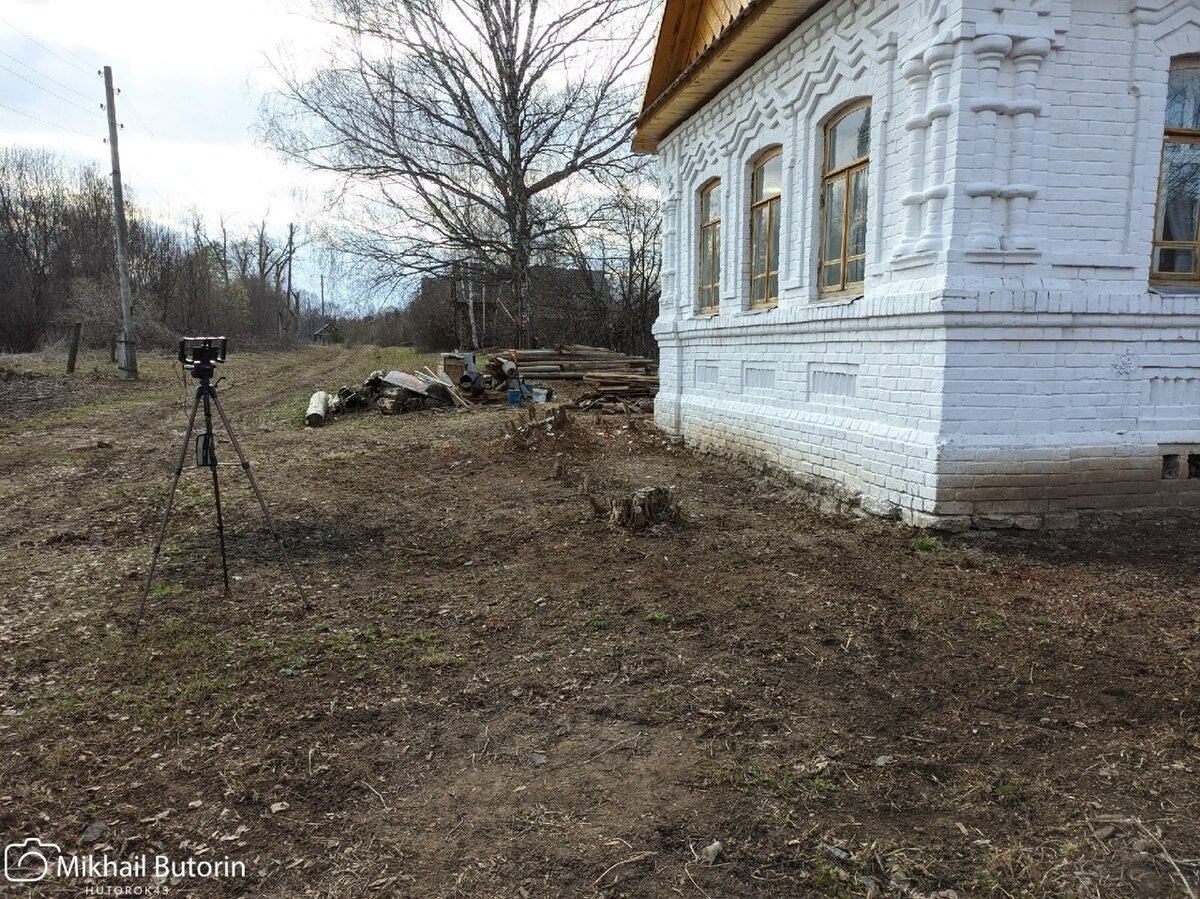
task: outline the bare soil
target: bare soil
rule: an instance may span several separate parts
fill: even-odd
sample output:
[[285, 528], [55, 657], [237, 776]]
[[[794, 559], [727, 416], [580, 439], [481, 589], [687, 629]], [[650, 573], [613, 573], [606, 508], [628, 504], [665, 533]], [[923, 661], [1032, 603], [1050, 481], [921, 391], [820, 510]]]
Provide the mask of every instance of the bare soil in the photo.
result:
[[[1094, 523], [1074, 532], [984, 533], [935, 540], [891, 523], [815, 515], [793, 485], [676, 446], [644, 418], [574, 416], [564, 434], [520, 448], [502, 436], [509, 409], [343, 416], [323, 430], [302, 428], [307, 393], [415, 362], [402, 351], [334, 348], [231, 356], [220, 392], [286, 537], [314, 608], [305, 613], [238, 467], [221, 468], [233, 591], [223, 597], [208, 473], [187, 472], [141, 632], [129, 631], [180, 441], [191, 387], [167, 359], [148, 358], [138, 384], [116, 383], [106, 363], [70, 377], [49, 374], [53, 360], [0, 359], [35, 376], [0, 382], [0, 836], [54, 840], [64, 851], [242, 860], [246, 877], [167, 882], [176, 896], [640, 897], [1194, 896], [1200, 888], [1200, 606], [1198, 520], [1174, 515]], [[684, 519], [635, 534], [607, 526], [578, 489], [586, 476], [599, 497], [658, 483], [676, 487]], [[21, 894], [78, 896], [82, 883], [51, 877]]]

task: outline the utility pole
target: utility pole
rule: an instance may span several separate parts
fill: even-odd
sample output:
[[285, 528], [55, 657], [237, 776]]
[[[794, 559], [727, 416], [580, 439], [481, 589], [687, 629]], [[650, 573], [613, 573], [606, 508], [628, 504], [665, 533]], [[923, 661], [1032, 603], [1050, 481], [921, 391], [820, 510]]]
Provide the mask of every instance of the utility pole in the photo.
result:
[[[289, 224], [288, 248], [287, 263], [287, 284], [285, 300], [285, 308], [290, 320], [292, 297], [292, 267], [294, 224]], [[280, 318], [280, 337], [285, 337], [284, 317]], [[297, 326], [299, 317], [297, 310]]]
[[324, 284], [324, 276], [321, 272], [320, 279], [321, 314], [322, 324], [323, 326], [325, 323], [325, 307]]
[[112, 70], [110, 66], [103, 66], [106, 96], [106, 106], [112, 167], [112, 179], [116, 229], [116, 244], [122, 306], [123, 331], [119, 343], [118, 363], [121, 379], [136, 380], [138, 376], [135, 325], [133, 315], [133, 304], [128, 270], [127, 233], [118, 145], [118, 128], [116, 119]]

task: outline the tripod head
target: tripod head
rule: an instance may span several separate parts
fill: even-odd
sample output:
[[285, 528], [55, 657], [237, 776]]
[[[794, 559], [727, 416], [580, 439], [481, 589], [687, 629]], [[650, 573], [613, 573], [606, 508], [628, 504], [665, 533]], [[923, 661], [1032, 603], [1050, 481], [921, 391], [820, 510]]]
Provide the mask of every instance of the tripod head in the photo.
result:
[[215, 364], [225, 363], [228, 340], [224, 337], [187, 337], [179, 339], [178, 358], [185, 370], [190, 372], [194, 378], [204, 381], [211, 379], [215, 371]]

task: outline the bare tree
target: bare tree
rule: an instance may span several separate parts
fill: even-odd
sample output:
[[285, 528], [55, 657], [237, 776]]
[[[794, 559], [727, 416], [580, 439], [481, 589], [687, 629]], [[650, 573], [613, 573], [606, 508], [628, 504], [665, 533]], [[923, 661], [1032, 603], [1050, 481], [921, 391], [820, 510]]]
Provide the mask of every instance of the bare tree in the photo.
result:
[[520, 344], [529, 339], [528, 269], [537, 246], [582, 223], [573, 216], [571, 199], [585, 181], [600, 179], [627, 160], [640, 78], [636, 65], [648, 47], [648, 0], [326, 0], [319, 12], [343, 34], [323, 68], [310, 78], [280, 64], [284, 89], [264, 111], [264, 134], [283, 154], [344, 178], [348, 196], [356, 198], [354, 251], [395, 278], [414, 271], [438, 271], [455, 261], [502, 266], [511, 280]]

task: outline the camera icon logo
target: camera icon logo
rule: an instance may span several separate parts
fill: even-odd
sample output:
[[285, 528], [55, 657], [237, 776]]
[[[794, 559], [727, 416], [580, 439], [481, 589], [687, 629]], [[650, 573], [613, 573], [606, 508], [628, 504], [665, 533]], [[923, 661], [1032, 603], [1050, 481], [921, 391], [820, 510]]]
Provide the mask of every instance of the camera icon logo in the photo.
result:
[[28, 837], [24, 841], [11, 843], [4, 847], [4, 875], [6, 880], [13, 883], [31, 883], [41, 881], [49, 871], [50, 865], [48, 857], [59, 854], [60, 850], [57, 844], [46, 842], [34, 837]]

